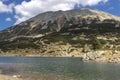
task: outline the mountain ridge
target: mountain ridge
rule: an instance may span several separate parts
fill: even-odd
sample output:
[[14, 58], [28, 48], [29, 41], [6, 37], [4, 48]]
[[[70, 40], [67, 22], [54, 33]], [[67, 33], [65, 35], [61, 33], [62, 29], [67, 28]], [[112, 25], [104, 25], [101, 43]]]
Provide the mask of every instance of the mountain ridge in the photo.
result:
[[[46, 12], [38, 15], [34, 17], [29, 19], [26, 21], [14, 26], [9, 28], [2, 31], [0, 31], [0, 35], [1, 39], [0, 40], [5, 38], [3, 37], [5, 36], [1, 36], [3, 33], [8, 35], [12, 37], [8, 37], [10, 38], [18, 36], [23, 36], [21, 35], [25, 36], [24, 35], [28, 36], [32, 35], [30, 36], [35, 36], [39, 34], [41, 34], [47, 32], [52, 32], [56, 31], [59, 32], [62, 28], [67, 27], [64, 25], [68, 24], [66, 25], [69, 26], [73, 24], [69, 23], [69, 24], [67, 23], [65, 23], [71, 21], [72, 18], [76, 20], [78, 19], [77, 18], [82, 18], [82, 19], [87, 18], [96, 19], [96, 18], [101, 22], [108, 19], [109, 20], [115, 20], [112, 22], [117, 21], [119, 22], [120, 20], [120, 18], [107, 13], [101, 11], [95, 10], [84, 8], [83, 9], [77, 10], [62, 11], [50, 12]], [[14, 36], [11, 36], [12, 34]], [[55, 28], [54, 26], [55, 23]], [[79, 19], [77, 20], [81, 20]], [[11, 35], [9, 35], [10, 33]], [[8, 39], [7, 37], [6, 39]], [[119, 24], [118, 25], [119, 27]]]

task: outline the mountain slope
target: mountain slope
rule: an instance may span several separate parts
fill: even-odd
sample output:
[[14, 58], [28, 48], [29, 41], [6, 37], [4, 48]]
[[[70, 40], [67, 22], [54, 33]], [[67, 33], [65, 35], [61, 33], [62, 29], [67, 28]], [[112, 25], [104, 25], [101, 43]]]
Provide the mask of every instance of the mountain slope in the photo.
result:
[[1, 55], [13, 55], [22, 56], [29, 55], [48, 56], [75, 56], [82, 57], [86, 60], [99, 60], [114, 61], [119, 62], [115, 60], [118, 59], [119, 61], [120, 53], [120, 18], [104, 12], [96, 10], [88, 9], [82, 8], [84, 9], [76, 10], [65, 11], [49, 12], [43, 13], [36, 16], [26, 21], [14, 26], [0, 32], [0, 46], [1, 52], [0, 50]]
[[88, 28], [87, 25], [92, 24], [93, 24], [93, 23], [98, 25], [100, 24], [109, 23], [113, 25], [115, 27], [119, 27], [120, 23], [120, 18], [107, 13], [101, 11], [83, 8], [84, 9], [76, 10], [65, 11], [49, 12], [43, 13], [36, 16], [26, 21], [14, 26], [0, 32], [0, 41], [2, 40], [9, 39], [14, 37], [29, 36], [27, 37], [32, 36], [43, 36], [39, 34], [42, 34], [55, 32], [59, 32], [62, 28], [64, 31], [64, 28], [68, 28], [75, 25], [79, 25], [81, 27]]

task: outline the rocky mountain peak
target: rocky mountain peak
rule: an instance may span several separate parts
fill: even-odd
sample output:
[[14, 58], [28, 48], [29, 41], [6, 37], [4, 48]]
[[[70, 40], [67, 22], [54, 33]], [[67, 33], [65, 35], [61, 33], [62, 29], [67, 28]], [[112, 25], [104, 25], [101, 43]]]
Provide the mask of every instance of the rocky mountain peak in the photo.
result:
[[[2, 31], [0, 33], [1, 40], [5, 40], [10, 39], [15, 37], [19, 37], [23, 36], [25, 37], [27, 36], [32, 37], [40, 35], [43, 35], [47, 33], [58, 32], [67, 28], [70, 29], [72, 27], [75, 29], [77, 29], [75, 27], [81, 29], [85, 28], [90, 29], [92, 28], [91, 25], [93, 26], [93, 25], [95, 26], [99, 24], [100, 26], [102, 23], [102, 27], [103, 25], [105, 26], [106, 24], [105, 23], [111, 24], [114, 27], [120, 27], [120, 18], [105, 12], [93, 9], [83, 8], [78, 10], [60, 11], [62, 10], [53, 12], [52, 11], [43, 13], [36, 16], [19, 24]], [[73, 26], [76, 26], [74, 27]]]

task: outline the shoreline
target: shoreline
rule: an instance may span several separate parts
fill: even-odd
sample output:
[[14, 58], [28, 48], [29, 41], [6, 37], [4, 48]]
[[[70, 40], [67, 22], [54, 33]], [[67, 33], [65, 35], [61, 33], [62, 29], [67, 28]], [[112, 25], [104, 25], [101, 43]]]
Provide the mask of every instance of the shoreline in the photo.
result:
[[82, 58], [80, 59], [84, 62], [92, 62], [90, 61], [94, 62], [98, 62], [99, 64], [99, 62], [108, 63], [120, 63], [120, 57], [115, 57], [117, 58], [113, 57], [109, 57], [109, 58], [104, 57], [100, 57], [96, 58], [97, 57], [92, 57], [92, 58], [89, 56], [85, 57], [87, 56], [54, 56], [50, 55], [52, 56], [47, 56], [35, 55], [31, 55], [19, 56], [15, 56], [18, 54], [14, 55], [0, 55], [0, 57], [36, 57], [36, 58], [40, 57], [47, 58], [47, 57], [54, 58]]
[[[16, 71], [14, 68], [16, 67], [10, 67], [12, 66], [5, 67], [5, 65], [0, 65], [0, 80], [24, 80], [22, 77], [23, 75], [16, 73]], [[8, 65], [9, 65], [9, 64], [8, 63]], [[15, 71], [15, 72], [14, 72], [14, 71]]]
[[44, 74], [38, 74], [32, 75], [34, 74], [27, 75], [29, 74], [25, 75], [27, 74], [17, 75], [8, 75], [0, 74], [0, 80], [59, 80], [57, 79], [64, 80], [75, 80], [73, 78], [69, 77], [65, 76], [67, 77], [63, 76], [55, 75], [50, 74], [46, 74], [42, 73]]
[[17, 75], [10, 76], [8, 75], [0, 74], [0, 80], [24, 80], [21, 78], [17, 77]]

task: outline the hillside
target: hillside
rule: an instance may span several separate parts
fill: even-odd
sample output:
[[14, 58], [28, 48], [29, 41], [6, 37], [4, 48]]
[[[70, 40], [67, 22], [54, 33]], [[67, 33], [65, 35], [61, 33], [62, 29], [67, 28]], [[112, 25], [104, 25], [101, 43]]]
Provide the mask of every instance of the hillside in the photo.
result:
[[0, 32], [0, 43], [1, 55], [25, 56], [27, 55], [32, 56], [30, 55], [45, 56], [53, 56], [78, 57], [83, 57], [85, 61], [86, 60], [106, 61], [113, 62], [118, 62], [120, 55], [120, 18], [116, 16], [111, 15], [111, 14], [96, 10], [89, 9], [83, 8], [84, 9], [76, 10], [64, 11], [48, 12], [40, 14], [28, 20], [17, 25], [11, 27]]

